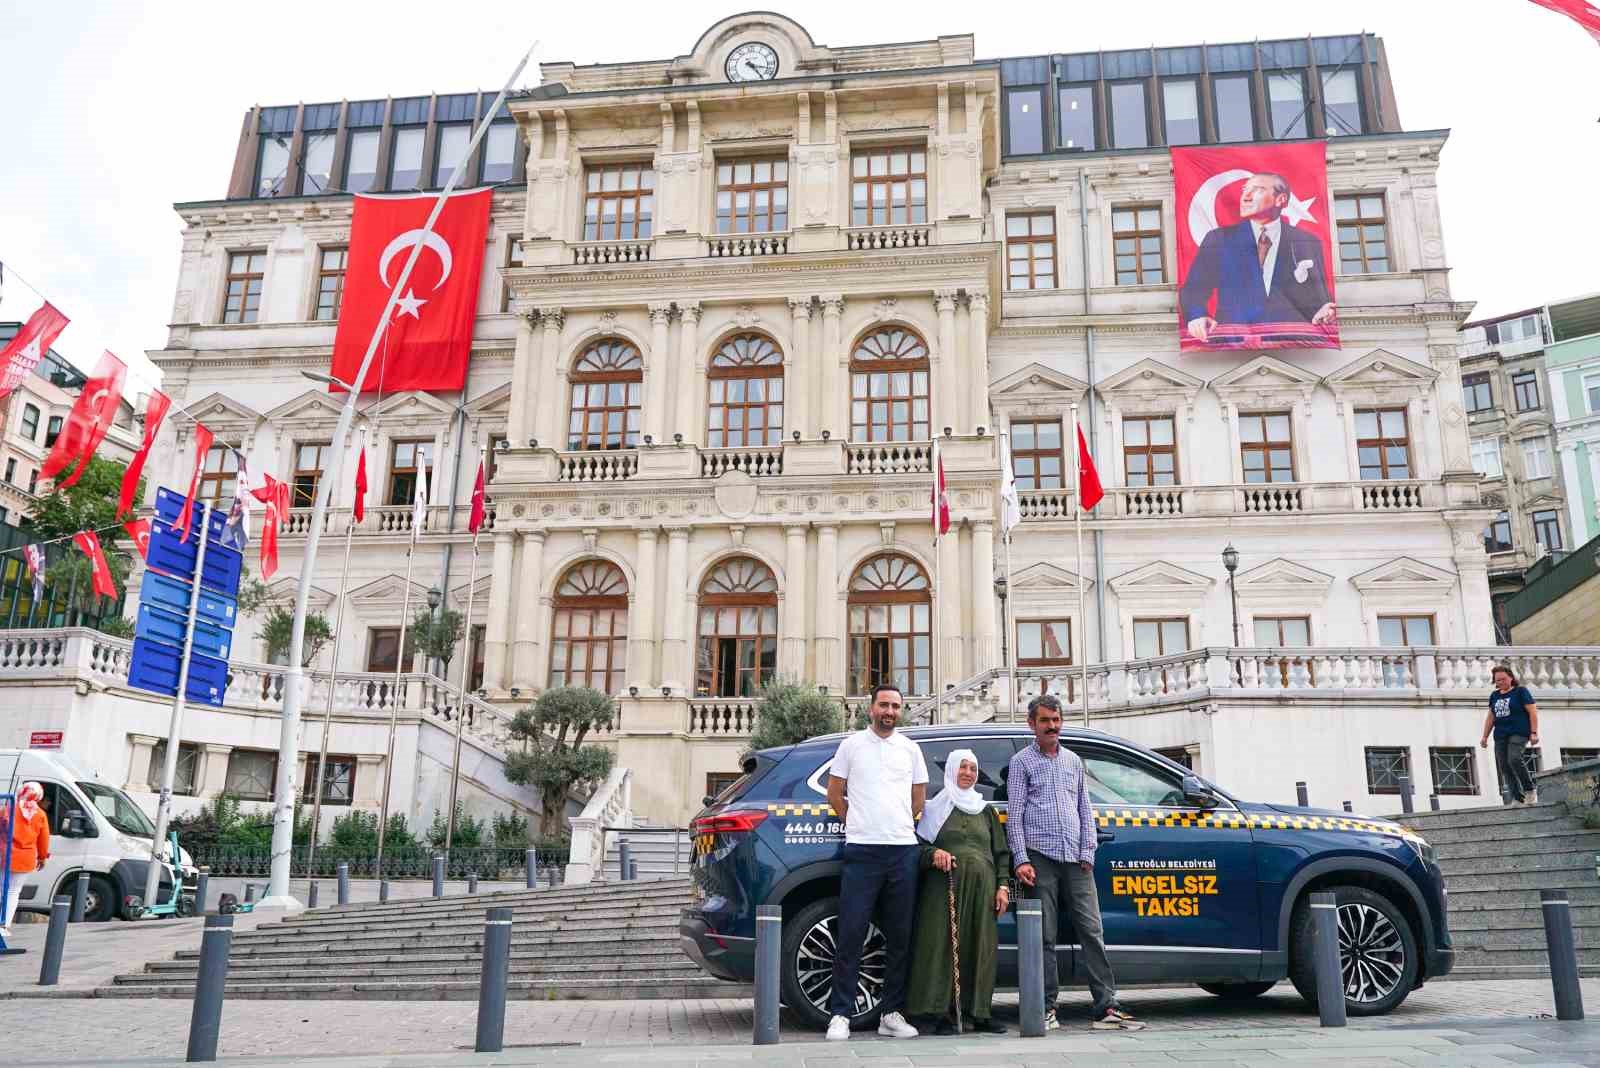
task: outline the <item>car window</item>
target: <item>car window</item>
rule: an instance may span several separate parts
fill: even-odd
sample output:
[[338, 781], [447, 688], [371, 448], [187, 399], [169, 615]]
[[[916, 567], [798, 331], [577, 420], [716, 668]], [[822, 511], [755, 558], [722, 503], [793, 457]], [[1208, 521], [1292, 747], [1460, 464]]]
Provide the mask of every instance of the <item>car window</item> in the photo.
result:
[[1095, 749], [1077, 750], [1085, 765], [1091, 802], [1102, 805], [1148, 806], [1181, 805], [1185, 804], [1178, 779], [1153, 766], [1113, 752]]
[[40, 784], [44, 792], [40, 805], [47, 815], [50, 830], [53, 835], [63, 834], [63, 822], [66, 816], [75, 813], [82, 813], [82, 808], [66, 788], [57, 783], [42, 780]]
[[1007, 780], [1010, 760], [1015, 751], [1015, 739], [1001, 737], [968, 739], [939, 739], [920, 742], [929, 773], [928, 798], [934, 797], [943, 789], [945, 767], [949, 753], [956, 749], [971, 749], [978, 758], [980, 768], [976, 789], [987, 801], [1007, 802]]

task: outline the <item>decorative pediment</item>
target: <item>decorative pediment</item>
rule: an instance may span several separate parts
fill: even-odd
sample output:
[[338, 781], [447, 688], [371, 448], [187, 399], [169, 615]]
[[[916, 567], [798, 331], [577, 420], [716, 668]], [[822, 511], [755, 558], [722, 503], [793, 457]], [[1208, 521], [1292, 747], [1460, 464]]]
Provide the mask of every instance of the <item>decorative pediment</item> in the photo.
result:
[[468, 402], [465, 407], [468, 418], [481, 419], [492, 416], [504, 416], [508, 414], [511, 394], [511, 384], [507, 382], [493, 389]]
[[1025, 606], [1032, 608], [1060, 606], [1075, 606], [1080, 587], [1087, 592], [1095, 584], [1071, 571], [1046, 562], [1038, 562], [1013, 573], [1010, 583], [1010, 594], [1019, 608]]
[[[297, 594], [298, 576], [283, 576], [267, 584], [271, 604], [292, 608]], [[326, 612], [334, 602], [335, 594], [314, 584], [311, 586], [308, 604], [311, 610], [319, 613]]]
[[1148, 594], [1203, 594], [1215, 583], [1215, 579], [1191, 571], [1166, 561], [1155, 561], [1108, 580], [1109, 587], [1121, 597]]
[[1178, 403], [1191, 404], [1205, 384], [1203, 380], [1152, 358], [1146, 358], [1101, 381], [1097, 388], [1108, 406], [1124, 411], [1137, 410], [1147, 407], [1171, 407]]
[[1065, 412], [1072, 403], [1082, 403], [1086, 390], [1086, 384], [1073, 376], [1034, 362], [990, 384], [990, 396], [996, 411], [1013, 415], [1058, 415]]
[[[386, 610], [395, 614], [397, 619], [405, 600], [405, 580], [400, 576], [391, 574], [383, 576], [351, 592], [349, 596], [352, 604], [363, 610], [382, 611]], [[415, 581], [411, 582], [410, 603], [414, 614], [417, 607], [427, 605], [427, 587]]]
[[1252, 403], [1282, 403], [1286, 401], [1308, 399], [1320, 380], [1317, 375], [1270, 355], [1264, 354], [1212, 380], [1209, 386], [1227, 403], [1237, 404]]
[[1376, 403], [1401, 402], [1428, 395], [1439, 373], [1433, 368], [1382, 349], [1376, 349], [1328, 375], [1322, 380], [1341, 402], [1347, 399]]
[[1235, 585], [1241, 596], [1248, 594], [1297, 594], [1317, 599], [1325, 594], [1333, 582], [1333, 576], [1280, 557], [1235, 575]]
[[263, 414], [219, 392], [210, 395], [198, 402], [187, 406], [188, 413], [220, 437], [236, 441], [240, 436], [255, 429], [264, 418]]
[[395, 418], [410, 420], [421, 420], [431, 423], [446, 421], [453, 416], [455, 408], [430, 393], [417, 391], [408, 391], [390, 396], [368, 412], [369, 419], [386, 423]]
[[312, 389], [269, 411], [265, 417], [271, 424], [284, 426], [292, 432], [299, 427], [329, 428], [337, 422], [343, 403], [342, 398], [334, 397], [324, 391]]
[[1350, 582], [1364, 594], [1390, 592], [1415, 593], [1447, 593], [1454, 585], [1457, 576], [1452, 572], [1408, 557], [1400, 557], [1352, 577]]
[[[493, 576], [487, 567], [488, 559], [480, 559], [480, 573], [476, 581], [472, 586], [475, 591], [472, 596], [474, 607], [474, 616], [482, 615], [487, 608], [493, 585]], [[469, 583], [463, 581], [451, 590], [449, 606], [464, 613], [469, 597]]]

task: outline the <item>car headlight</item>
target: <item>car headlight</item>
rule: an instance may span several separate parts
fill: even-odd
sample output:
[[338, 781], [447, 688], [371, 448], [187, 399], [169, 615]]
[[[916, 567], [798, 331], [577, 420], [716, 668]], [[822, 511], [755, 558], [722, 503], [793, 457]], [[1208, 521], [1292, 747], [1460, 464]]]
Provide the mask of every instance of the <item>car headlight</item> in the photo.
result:
[[1437, 866], [1436, 850], [1421, 837], [1412, 837], [1409, 841], [1420, 857], [1427, 865]]

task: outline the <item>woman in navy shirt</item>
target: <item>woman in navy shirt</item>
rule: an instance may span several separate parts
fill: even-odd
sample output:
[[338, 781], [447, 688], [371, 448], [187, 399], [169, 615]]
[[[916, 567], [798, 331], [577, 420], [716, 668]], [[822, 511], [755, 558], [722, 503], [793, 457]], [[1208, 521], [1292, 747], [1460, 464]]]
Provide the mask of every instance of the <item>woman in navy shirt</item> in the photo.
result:
[[1537, 707], [1530, 690], [1520, 685], [1509, 665], [1497, 665], [1493, 670], [1494, 689], [1489, 696], [1489, 712], [1484, 725], [1480, 746], [1487, 747], [1492, 730], [1496, 763], [1502, 795], [1509, 803], [1537, 803], [1535, 788], [1525, 760], [1525, 747], [1539, 744]]

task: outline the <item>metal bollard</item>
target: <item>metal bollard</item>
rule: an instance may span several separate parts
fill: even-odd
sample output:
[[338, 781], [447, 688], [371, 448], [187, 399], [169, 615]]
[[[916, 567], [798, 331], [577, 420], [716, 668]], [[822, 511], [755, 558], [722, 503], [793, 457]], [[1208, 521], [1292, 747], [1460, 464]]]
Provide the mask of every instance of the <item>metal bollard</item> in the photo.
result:
[[442, 855], [435, 855], [432, 859], [432, 897], [439, 898], [444, 897], [445, 859]]
[[389, 895], [389, 883], [387, 879], [382, 879], [379, 885], [379, 903], [387, 903]]
[[1308, 792], [1307, 783], [1303, 781], [1296, 781], [1296, 786], [1297, 802], [1299, 807], [1309, 807]]
[[556, 887], [564, 885], [564, 869], [561, 865], [557, 864], [549, 867], [549, 880], [551, 887]]
[[1414, 812], [1411, 781], [1409, 775], [1399, 775], [1397, 778], [1403, 813], [1410, 814]]
[[208, 1062], [216, 1059], [234, 916], [230, 914], [206, 917], [202, 939], [201, 954], [193, 1004], [186, 1060], [190, 1062]]
[[526, 884], [527, 889], [535, 889], [537, 885], [538, 870], [537, 851], [531, 848], [525, 850]]
[[244, 900], [247, 904], [253, 902], [256, 890], [255, 884], [251, 883], [246, 883]]
[[45, 947], [38, 984], [42, 986], [55, 986], [58, 982], [72, 902], [67, 896], [57, 896], [52, 902]]
[[311, 880], [309, 886], [307, 900], [307, 909], [315, 909], [318, 905], [319, 883], [315, 880]]
[[201, 915], [205, 915], [208, 893], [209, 867], [202, 867], [198, 869], [196, 900], [196, 911]]
[[1556, 1011], [1557, 1020], [1581, 1020], [1585, 1018], [1580, 985], [1568, 891], [1563, 889], [1541, 889], [1541, 903]]
[[638, 881], [638, 861], [636, 857], [630, 857], [629, 868], [629, 873], [628, 877], [630, 881]]
[[760, 905], [757, 913], [754, 1024], [753, 1045], [770, 1045], [779, 1043], [780, 968], [782, 933], [782, 908], [774, 905]]
[[474, 871], [469, 873], [467, 883], [467, 891], [469, 895], [476, 895], [478, 892], [478, 874]]
[[88, 872], [80, 872], [75, 882], [70, 919], [74, 923], [83, 922], [86, 916], [87, 896], [91, 877]]
[[510, 958], [511, 931], [513, 910], [509, 907], [496, 907], [488, 909], [485, 929], [475, 1048], [475, 1052], [502, 1052], [504, 1040], [506, 1000]]
[[1346, 1010], [1339, 948], [1337, 899], [1333, 892], [1315, 892], [1310, 895], [1314, 935], [1314, 958], [1317, 998], [1321, 1027], [1342, 1027], [1346, 1025]]
[[1019, 1006], [1021, 1025], [1021, 1034], [1025, 1037], [1039, 1037], [1045, 1034], [1045, 1016], [1043, 968], [1042, 913], [1041, 903], [1034, 899], [1024, 899], [1017, 904], [1018, 965], [1019, 977]]
[[1347, 800], [1343, 802], [1343, 811], [1349, 813], [1353, 813], [1353, 806], [1352, 802]]
[[1439, 795], [1436, 793], [1429, 796], [1430, 810], [1436, 812], [1441, 810]]
[[338, 884], [337, 900], [339, 905], [347, 905], [349, 901], [349, 863], [340, 863], [336, 869]]
[[631, 876], [631, 853], [630, 846], [626, 839], [619, 839], [619, 881], [628, 881]]

